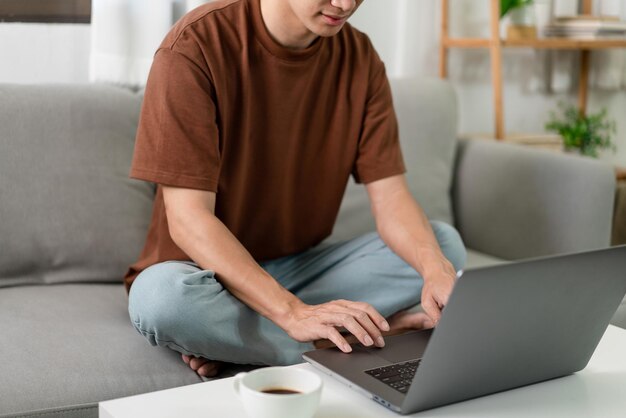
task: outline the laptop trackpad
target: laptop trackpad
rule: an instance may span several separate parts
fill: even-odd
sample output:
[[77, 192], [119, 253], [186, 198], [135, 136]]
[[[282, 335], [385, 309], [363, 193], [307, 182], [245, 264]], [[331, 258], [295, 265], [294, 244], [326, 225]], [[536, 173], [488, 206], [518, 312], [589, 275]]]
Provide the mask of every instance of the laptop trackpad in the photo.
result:
[[425, 350], [433, 330], [424, 330], [422, 331], [416, 331], [401, 335], [386, 337], [385, 340], [386, 346], [381, 349], [374, 349], [376, 355], [394, 363], [406, 361], [414, 359], [421, 358]]

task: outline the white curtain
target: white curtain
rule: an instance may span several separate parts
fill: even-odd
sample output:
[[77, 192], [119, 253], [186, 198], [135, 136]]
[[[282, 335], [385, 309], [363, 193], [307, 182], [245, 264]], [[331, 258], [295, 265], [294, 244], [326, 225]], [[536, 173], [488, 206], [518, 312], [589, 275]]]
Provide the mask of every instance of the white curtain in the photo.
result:
[[394, 35], [396, 47], [394, 61], [394, 75], [401, 77], [415, 75], [436, 75], [438, 68], [438, 44], [440, 37], [440, 23], [441, 9], [439, 0], [395, 0], [397, 25], [394, 25]]
[[181, 13], [196, 7], [206, 1], [196, 0], [92, 0], [92, 9], [90, 71], [90, 81], [101, 82], [140, 87], [145, 85], [154, 53], [162, 40]]

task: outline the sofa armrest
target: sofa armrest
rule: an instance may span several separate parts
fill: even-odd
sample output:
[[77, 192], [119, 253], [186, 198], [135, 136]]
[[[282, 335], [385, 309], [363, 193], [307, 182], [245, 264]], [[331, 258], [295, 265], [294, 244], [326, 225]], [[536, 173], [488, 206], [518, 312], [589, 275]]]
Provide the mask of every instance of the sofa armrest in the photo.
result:
[[456, 161], [453, 185], [453, 205], [458, 228], [468, 247], [492, 255], [509, 260], [607, 247], [610, 243], [612, 217], [616, 183], [613, 169], [607, 164], [589, 158], [548, 152], [517, 145], [499, 143], [492, 141], [465, 140], [460, 142]]

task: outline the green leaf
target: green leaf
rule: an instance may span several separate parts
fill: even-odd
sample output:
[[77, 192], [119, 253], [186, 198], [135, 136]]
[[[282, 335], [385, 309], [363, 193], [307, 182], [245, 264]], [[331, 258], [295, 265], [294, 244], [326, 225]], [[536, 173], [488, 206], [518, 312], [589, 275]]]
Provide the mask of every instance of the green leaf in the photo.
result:
[[616, 147], [611, 137], [617, 133], [616, 121], [608, 118], [608, 111], [605, 107], [595, 114], [581, 115], [579, 111], [576, 107], [560, 102], [557, 107], [561, 110], [561, 117], [554, 112], [550, 112], [550, 118], [545, 125], [546, 130], [558, 133], [563, 138], [564, 146], [568, 149], [579, 149], [581, 154], [597, 158], [599, 155], [599, 150], [606, 149], [616, 152]]
[[509, 11], [514, 9], [532, 4], [534, 0], [500, 0], [500, 18], [504, 17]]

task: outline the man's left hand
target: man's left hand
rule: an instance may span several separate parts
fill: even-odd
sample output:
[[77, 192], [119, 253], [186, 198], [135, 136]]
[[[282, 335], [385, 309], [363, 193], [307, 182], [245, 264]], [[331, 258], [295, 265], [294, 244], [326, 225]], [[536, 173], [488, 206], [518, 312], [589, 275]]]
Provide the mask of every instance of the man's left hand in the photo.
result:
[[422, 308], [436, 326], [441, 317], [441, 312], [447, 303], [455, 283], [456, 279], [456, 271], [450, 262], [442, 254], [436, 256], [428, 263], [423, 272], [424, 285], [422, 291], [421, 300]]

